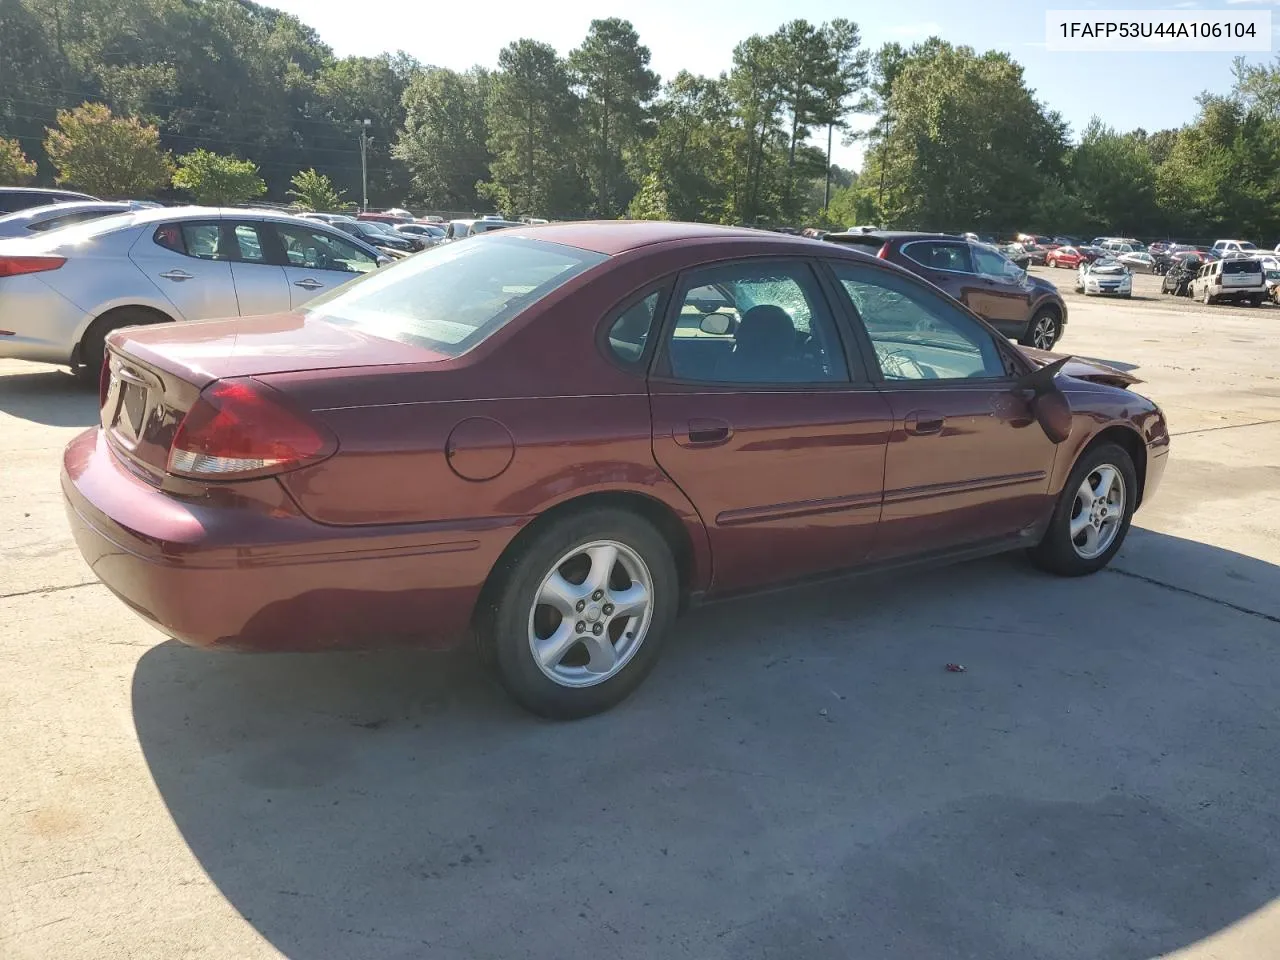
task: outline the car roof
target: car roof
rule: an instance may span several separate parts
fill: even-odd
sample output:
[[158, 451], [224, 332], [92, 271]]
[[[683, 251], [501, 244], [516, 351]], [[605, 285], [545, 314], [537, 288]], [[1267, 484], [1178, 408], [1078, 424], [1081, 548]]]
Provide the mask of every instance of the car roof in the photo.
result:
[[935, 240], [969, 242], [961, 235], [934, 232], [886, 230], [868, 232], [854, 231], [825, 234], [822, 240], [837, 243], [858, 243], [867, 245], [915, 240]]
[[94, 196], [78, 191], [68, 190], [60, 188], [26, 187], [18, 186], [0, 186], [0, 193], [46, 194], [52, 196], [70, 196], [87, 200], [97, 200]]
[[778, 244], [802, 244], [811, 248], [816, 240], [755, 229], [708, 224], [664, 221], [609, 221], [576, 221], [536, 225], [520, 224], [505, 228], [500, 232], [503, 237], [527, 237], [559, 243], [611, 256], [650, 245], [714, 239], [750, 239], [759, 241], [768, 239]]
[[128, 212], [132, 209], [127, 202], [123, 202], [88, 200], [78, 200], [68, 202], [56, 203], [27, 208], [13, 213], [2, 215], [0, 219], [8, 219], [17, 220], [18, 218], [31, 219], [46, 215], [55, 215], [70, 214], [80, 211], [92, 210]]

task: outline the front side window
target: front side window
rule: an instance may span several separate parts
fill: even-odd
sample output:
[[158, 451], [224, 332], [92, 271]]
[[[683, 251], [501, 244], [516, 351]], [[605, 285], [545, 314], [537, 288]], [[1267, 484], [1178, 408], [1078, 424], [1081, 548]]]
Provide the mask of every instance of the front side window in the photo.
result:
[[290, 224], [276, 223], [275, 228], [284, 251], [287, 266], [339, 271], [349, 273], [368, 273], [377, 268], [377, 259], [339, 236]]
[[233, 231], [234, 241], [234, 247], [237, 257], [241, 261], [255, 263], [265, 263], [267, 259], [263, 237], [264, 228], [260, 224], [246, 223], [235, 224]]
[[945, 299], [916, 284], [885, 271], [836, 261], [831, 267], [849, 297], [869, 337], [884, 378], [889, 381], [945, 380], [1000, 378], [1007, 375], [1004, 359], [991, 334], [981, 325]]
[[678, 379], [712, 383], [755, 384], [832, 383], [848, 381], [848, 370], [836, 326], [810, 267], [802, 262], [745, 262], [696, 271], [684, 283], [680, 310], [666, 345], [671, 374]]
[[307, 314], [333, 323], [352, 327], [369, 334], [421, 346], [455, 357], [487, 338], [520, 313], [583, 272], [607, 259], [604, 255], [561, 244], [497, 235], [470, 243], [439, 245], [335, 291], [309, 304]]
[[972, 252], [976, 272], [985, 276], [1009, 279], [1020, 279], [1024, 272], [1013, 263], [998, 252], [981, 246], [973, 245]]

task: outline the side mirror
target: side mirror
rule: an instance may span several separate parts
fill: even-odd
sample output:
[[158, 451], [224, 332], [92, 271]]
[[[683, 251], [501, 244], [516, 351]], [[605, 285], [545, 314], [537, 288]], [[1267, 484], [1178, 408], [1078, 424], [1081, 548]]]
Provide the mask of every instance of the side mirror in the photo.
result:
[[716, 313], [710, 313], [703, 317], [700, 324], [700, 331], [709, 335], [722, 336], [729, 334], [732, 330], [734, 321], [732, 317], [726, 314]]
[[1029, 391], [1032, 395], [1028, 402], [1032, 413], [1050, 441], [1056, 445], [1065, 441], [1071, 433], [1072, 413], [1068, 399], [1057, 387], [1056, 377], [1071, 358], [1065, 357], [1022, 376], [1014, 387], [1019, 391]]

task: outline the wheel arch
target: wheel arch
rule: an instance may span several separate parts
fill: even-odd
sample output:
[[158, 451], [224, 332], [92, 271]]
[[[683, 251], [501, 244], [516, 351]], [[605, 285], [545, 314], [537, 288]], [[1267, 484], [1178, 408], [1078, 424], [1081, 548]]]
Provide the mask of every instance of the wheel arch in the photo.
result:
[[176, 322], [177, 318], [164, 310], [149, 304], [130, 302], [113, 305], [101, 310], [83, 326], [76, 337], [70, 359], [73, 366], [79, 363], [83, 344], [90, 335], [110, 323], [112, 318], [122, 313], [133, 312], [147, 315], [152, 318], [148, 322], [153, 323]]
[[680, 587], [682, 609], [692, 594], [704, 588], [710, 577], [707, 548], [699, 549], [689, 523], [669, 504], [655, 497], [632, 490], [606, 490], [587, 493], [568, 498], [539, 513], [516, 534], [502, 551], [487, 577], [478, 597], [472, 616], [473, 624], [484, 609], [493, 602], [494, 591], [500, 587], [502, 577], [527, 543], [544, 529], [561, 518], [594, 508], [610, 507], [634, 513], [649, 522], [665, 540], [672, 552]]
[[1146, 483], [1147, 465], [1147, 447], [1138, 430], [1131, 425], [1120, 423], [1114, 423], [1100, 430], [1089, 439], [1072, 459], [1068, 469], [1061, 474], [1063, 484], [1082, 457], [1101, 444], [1114, 443], [1128, 452], [1134, 466], [1137, 482], [1137, 490], [1135, 494], [1135, 509], [1141, 506]]

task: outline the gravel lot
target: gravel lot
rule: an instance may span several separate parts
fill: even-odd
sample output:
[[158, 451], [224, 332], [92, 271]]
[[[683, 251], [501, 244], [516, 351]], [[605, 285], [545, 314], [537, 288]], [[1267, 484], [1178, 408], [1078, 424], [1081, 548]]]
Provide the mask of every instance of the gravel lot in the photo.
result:
[[1076, 582], [1040, 576], [1016, 557], [706, 608], [685, 619], [664, 661], [634, 698], [610, 714], [568, 726], [536, 722], [517, 710], [465, 659], [410, 655], [243, 656], [189, 651], [142, 624], [93, 579], [72, 547], [56, 481], [61, 447], [95, 418], [95, 398], [55, 369], [0, 360], [0, 941], [4, 960], [491, 958], [1066, 958], [1274, 958], [1280, 938], [1280, 762], [1280, 371], [1280, 309], [1210, 308], [1158, 296], [1158, 278], [1140, 278], [1133, 302], [1098, 302], [1073, 295], [1067, 271], [1037, 270], [1063, 286], [1072, 312], [1061, 350], [1132, 366], [1168, 413], [1175, 442], [1166, 478], [1110, 571]]

